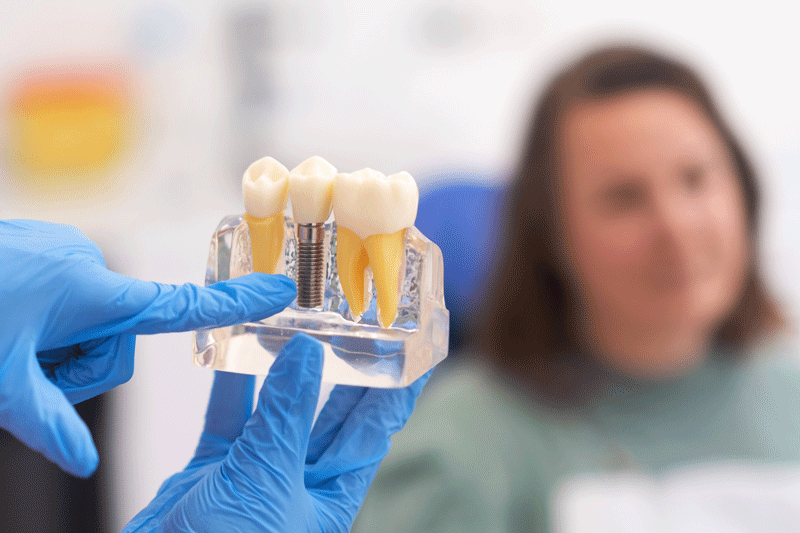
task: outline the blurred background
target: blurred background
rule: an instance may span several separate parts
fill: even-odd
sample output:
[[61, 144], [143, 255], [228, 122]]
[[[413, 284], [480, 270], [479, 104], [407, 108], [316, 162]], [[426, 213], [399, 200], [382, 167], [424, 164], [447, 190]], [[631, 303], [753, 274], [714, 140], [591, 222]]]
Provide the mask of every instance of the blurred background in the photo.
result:
[[[353, 0], [278, 2], [104, 0], [100, 1], [27, 0], [2, 2], [0, 18], [0, 216], [64, 222], [78, 226], [102, 248], [110, 268], [135, 277], [169, 283], [202, 283], [210, 236], [223, 215], [243, 212], [239, 180], [250, 162], [269, 154], [291, 168], [312, 154], [322, 155], [343, 172], [370, 166], [386, 173], [409, 170], [432, 202], [448, 202], [434, 192], [443, 183], [459, 181], [486, 188], [487, 208], [474, 219], [487, 228], [495, 222], [492, 194], [510, 175], [532, 100], [542, 83], [567, 60], [591, 45], [613, 39], [630, 39], [688, 59], [707, 78], [760, 170], [765, 191], [764, 254], [771, 284], [795, 320], [800, 310], [800, 254], [797, 238], [800, 214], [800, 115], [797, 22], [800, 8], [782, 0], [766, 0], [739, 7], [724, 1], [674, 0], [670, 2], [563, 0], [412, 0], [388, 2]], [[3, 433], [1, 523], [31, 531], [116, 531], [151, 500], [162, 481], [186, 465], [199, 437], [213, 373], [192, 366], [190, 333], [138, 339], [135, 377], [128, 383], [80, 408], [101, 444], [101, 470], [90, 481], [73, 481]], [[487, 259], [457, 254], [457, 240], [445, 250], [448, 296], [458, 343], [458, 317], [469, 312], [463, 290]], [[487, 239], [485, 229], [470, 228], [459, 237]], [[422, 230], [444, 222], [428, 217], [417, 224]]]

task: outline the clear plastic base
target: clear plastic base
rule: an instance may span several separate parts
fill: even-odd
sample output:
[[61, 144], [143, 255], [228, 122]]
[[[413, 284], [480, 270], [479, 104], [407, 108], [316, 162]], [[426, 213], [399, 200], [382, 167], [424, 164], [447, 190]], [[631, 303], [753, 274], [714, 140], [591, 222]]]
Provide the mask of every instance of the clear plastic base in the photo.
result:
[[[196, 365], [219, 370], [248, 374], [265, 375], [282, 347], [295, 333], [303, 332], [321, 341], [326, 349], [322, 382], [340, 384], [390, 388], [407, 386], [447, 356], [449, 332], [449, 314], [444, 304], [443, 287], [443, 263], [440, 249], [415, 228], [407, 229], [405, 237], [405, 254], [400, 277], [400, 294], [397, 317], [389, 329], [379, 326], [375, 290], [371, 282], [371, 270], [367, 269], [368, 308], [361, 317], [353, 317], [340, 285], [335, 261], [336, 224], [326, 224], [326, 283], [323, 309], [315, 310], [298, 308], [296, 301], [284, 311], [263, 321], [222, 328], [199, 330], [195, 333], [194, 360]], [[205, 285], [253, 272], [249, 231], [240, 214], [223, 219], [212, 238]], [[294, 221], [286, 216], [283, 253], [278, 264], [278, 272], [297, 280], [297, 245]]]

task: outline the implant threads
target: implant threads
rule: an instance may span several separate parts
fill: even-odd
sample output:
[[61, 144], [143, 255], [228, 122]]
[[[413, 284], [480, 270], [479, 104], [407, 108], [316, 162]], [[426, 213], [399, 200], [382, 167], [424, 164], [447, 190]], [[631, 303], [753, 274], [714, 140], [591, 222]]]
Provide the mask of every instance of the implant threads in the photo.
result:
[[325, 280], [325, 249], [324, 245], [325, 233], [324, 223], [315, 223], [311, 224], [297, 224], [298, 259], [297, 266], [297, 307], [313, 309], [323, 307]]

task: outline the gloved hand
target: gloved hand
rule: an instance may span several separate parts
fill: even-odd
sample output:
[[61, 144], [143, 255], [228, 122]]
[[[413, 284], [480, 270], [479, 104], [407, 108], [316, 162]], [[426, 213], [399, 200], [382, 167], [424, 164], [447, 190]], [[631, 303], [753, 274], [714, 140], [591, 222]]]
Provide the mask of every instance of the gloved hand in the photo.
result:
[[348, 532], [382, 459], [389, 450], [391, 436], [403, 427], [430, 372], [408, 387], [401, 389], [372, 389], [340, 385], [335, 387], [312, 429], [313, 419], [318, 400], [323, 361], [323, 345], [306, 335], [298, 334], [287, 343], [275, 361], [261, 390], [255, 412], [251, 415], [255, 377], [221, 372], [216, 373], [206, 416], [206, 424], [194, 457], [185, 469], [166, 480], [154, 500], [129, 523], [123, 533], [161, 531], [202, 532], [239, 531], [292, 532]]
[[88, 476], [97, 468], [98, 458], [89, 430], [71, 405], [106, 391], [128, 380], [133, 375], [134, 335], [184, 331], [203, 327], [220, 326], [261, 319], [281, 311], [296, 297], [295, 284], [287, 277], [256, 274], [218, 283], [206, 288], [189, 284], [178, 286], [136, 280], [107, 270], [100, 250], [75, 227], [34, 221], [0, 221], [0, 426], [68, 472], [80, 476]]

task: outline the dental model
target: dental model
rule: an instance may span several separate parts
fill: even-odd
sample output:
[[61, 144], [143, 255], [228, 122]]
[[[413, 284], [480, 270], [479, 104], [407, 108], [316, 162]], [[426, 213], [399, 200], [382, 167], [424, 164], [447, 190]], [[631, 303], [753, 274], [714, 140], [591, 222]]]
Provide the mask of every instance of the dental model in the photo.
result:
[[404, 254], [405, 231], [414, 225], [419, 201], [419, 193], [413, 177], [407, 171], [387, 176], [368, 168], [350, 174], [342, 173], [336, 175], [333, 196], [333, 210], [337, 225], [337, 264], [341, 286], [355, 318], [363, 315], [365, 304], [365, 269], [370, 266], [376, 288], [379, 321], [384, 328], [390, 327], [397, 316], [400, 271]]
[[325, 229], [324, 224], [331, 212], [335, 177], [338, 170], [319, 156], [312, 156], [293, 169], [289, 175], [289, 192], [292, 204], [294, 221], [297, 225], [298, 261], [297, 280], [297, 303], [299, 307], [314, 309], [323, 307], [324, 302], [325, 274]]
[[[350, 174], [339, 173], [321, 157], [311, 157], [290, 171], [269, 156], [250, 164], [242, 181], [246, 211], [224, 217], [215, 230], [210, 244], [205, 279], [206, 287], [254, 271], [284, 274], [297, 282], [297, 299], [286, 309], [262, 320], [222, 327], [199, 328], [194, 334], [193, 363], [208, 369], [252, 375], [267, 375], [285, 344], [298, 332], [304, 332], [322, 343], [324, 354], [321, 383], [386, 388], [407, 387], [447, 356], [449, 337], [449, 313], [444, 305], [443, 260], [440, 248], [414, 227], [420, 196], [414, 179], [406, 171], [388, 177], [369, 168]], [[284, 214], [290, 197], [292, 202], [292, 217]]]
[[253, 271], [263, 273], [274, 274], [283, 248], [284, 212], [288, 201], [289, 172], [282, 164], [270, 157], [265, 157], [251, 164], [245, 172], [242, 181], [245, 210], [244, 219], [249, 227], [252, 251]]

